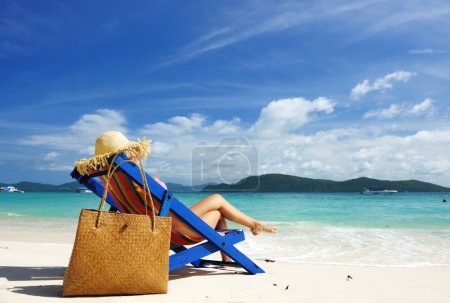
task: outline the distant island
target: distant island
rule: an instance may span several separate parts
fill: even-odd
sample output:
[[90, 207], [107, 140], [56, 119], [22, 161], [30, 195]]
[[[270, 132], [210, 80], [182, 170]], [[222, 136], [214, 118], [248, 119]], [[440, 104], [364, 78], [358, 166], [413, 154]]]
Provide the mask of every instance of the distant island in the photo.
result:
[[[393, 181], [372, 179], [366, 177], [362, 177], [345, 181], [336, 181], [321, 179], [314, 179], [282, 174], [268, 174], [259, 176], [252, 176], [245, 178], [234, 184], [211, 184], [199, 185], [194, 187], [175, 183], [167, 183], [170, 190], [174, 192], [225, 192], [229, 191], [248, 192], [313, 192], [322, 193], [345, 192], [360, 192], [365, 188], [377, 188], [394, 189], [400, 192], [450, 192], [450, 188], [445, 187], [430, 183], [415, 180]], [[11, 185], [27, 192], [75, 192], [80, 185], [77, 181], [56, 185], [46, 184], [31, 182], [23, 182], [12, 184], [0, 183], [0, 187]]]
[[319, 192], [323, 193], [344, 192], [360, 192], [365, 188], [377, 188], [394, 189], [400, 192], [449, 192], [450, 188], [444, 187], [430, 183], [414, 180], [396, 181], [380, 180], [362, 177], [345, 181], [336, 181], [321, 179], [304, 178], [296, 176], [280, 174], [267, 174], [259, 176], [252, 176], [245, 178], [234, 184], [223, 184], [209, 185], [204, 187], [202, 191], [212, 192], [233, 191], [264, 192]]

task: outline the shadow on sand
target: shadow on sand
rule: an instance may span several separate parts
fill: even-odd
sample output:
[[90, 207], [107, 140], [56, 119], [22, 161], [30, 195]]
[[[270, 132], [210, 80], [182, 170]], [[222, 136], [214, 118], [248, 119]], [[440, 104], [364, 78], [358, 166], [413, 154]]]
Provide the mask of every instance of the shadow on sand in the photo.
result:
[[[0, 266], [0, 278], [5, 278], [9, 281], [57, 281], [58, 284], [48, 285], [18, 285], [8, 288], [8, 291], [27, 295], [43, 297], [62, 297], [62, 281], [67, 267], [27, 267], [5, 266]], [[234, 268], [222, 268], [218, 269], [213, 267], [209, 268], [195, 268], [191, 266], [186, 266], [169, 273], [169, 281], [198, 276], [232, 275], [239, 274], [248, 274], [244, 271], [237, 270]]]
[[237, 269], [233, 267], [216, 267], [214, 266], [206, 268], [197, 268], [190, 266], [185, 266], [169, 273], [169, 281], [186, 278], [198, 276], [206, 276], [229, 275], [247, 275], [249, 274], [241, 269]]
[[28, 267], [6, 266], [0, 266], [0, 277], [4, 277], [9, 281], [27, 281], [50, 280], [62, 280], [67, 267]]
[[[0, 266], [0, 278], [5, 278], [9, 281], [58, 281], [62, 281], [66, 268], [67, 267], [27, 267], [5, 266]], [[60, 297], [62, 293], [61, 284], [60, 283], [51, 285], [15, 286], [7, 289], [8, 291], [35, 296], [48, 297]]]

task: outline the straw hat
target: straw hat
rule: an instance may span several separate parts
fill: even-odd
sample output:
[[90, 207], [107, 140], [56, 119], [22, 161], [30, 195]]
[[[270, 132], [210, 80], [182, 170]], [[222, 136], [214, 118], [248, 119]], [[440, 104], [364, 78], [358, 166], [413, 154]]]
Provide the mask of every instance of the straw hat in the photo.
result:
[[128, 140], [121, 132], [115, 131], [108, 131], [103, 133], [96, 139], [95, 150], [95, 156], [89, 159], [83, 159], [77, 162], [76, 163], [76, 167], [79, 173], [83, 175], [88, 173], [91, 170], [100, 168], [108, 165], [108, 159], [113, 155], [117, 153], [123, 152], [129, 157], [135, 155], [139, 156], [142, 159], [146, 159], [150, 151], [150, 141], [145, 138], [136, 142]]

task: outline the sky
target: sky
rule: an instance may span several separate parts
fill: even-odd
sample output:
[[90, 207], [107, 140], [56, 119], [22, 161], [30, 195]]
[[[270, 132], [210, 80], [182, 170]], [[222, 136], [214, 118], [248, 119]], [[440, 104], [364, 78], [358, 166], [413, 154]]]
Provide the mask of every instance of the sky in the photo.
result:
[[72, 181], [69, 175], [77, 159], [93, 157], [96, 136], [107, 130], [121, 131], [131, 140], [152, 139], [152, 152], [145, 164], [148, 172], [166, 181], [189, 185], [210, 182], [235, 182], [248, 175], [276, 173], [340, 181], [364, 176], [387, 180], [418, 180], [450, 187], [450, 1], [192, 1], [24, 1], [0, 0], [0, 183], [27, 181], [58, 184]]

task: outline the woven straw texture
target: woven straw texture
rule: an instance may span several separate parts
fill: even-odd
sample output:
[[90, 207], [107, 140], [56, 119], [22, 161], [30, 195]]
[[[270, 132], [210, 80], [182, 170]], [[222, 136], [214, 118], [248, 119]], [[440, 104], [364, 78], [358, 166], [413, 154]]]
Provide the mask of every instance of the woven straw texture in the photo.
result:
[[97, 229], [96, 224], [100, 211], [83, 209], [81, 212], [75, 241], [68, 269], [64, 277], [63, 286], [63, 296], [103, 295], [167, 293], [168, 285], [168, 263], [171, 227], [171, 217], [155, 217], [155, 226], [152, 232], [152, 218], [146, 215], [128, 214], [112, 212], [103, 212]]

